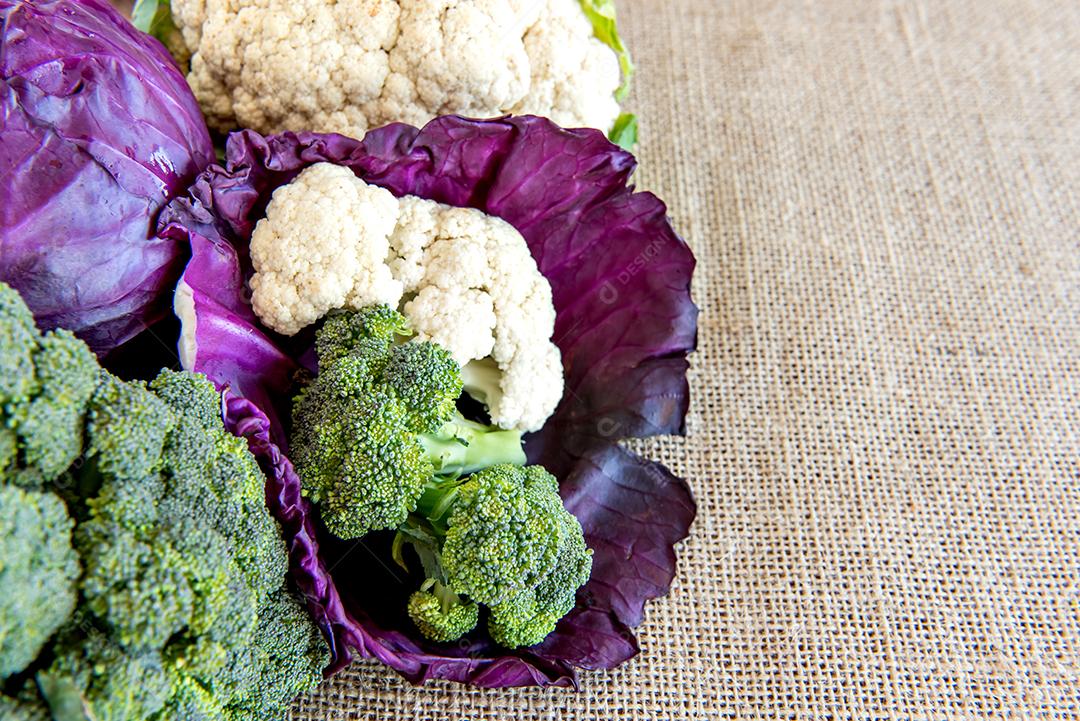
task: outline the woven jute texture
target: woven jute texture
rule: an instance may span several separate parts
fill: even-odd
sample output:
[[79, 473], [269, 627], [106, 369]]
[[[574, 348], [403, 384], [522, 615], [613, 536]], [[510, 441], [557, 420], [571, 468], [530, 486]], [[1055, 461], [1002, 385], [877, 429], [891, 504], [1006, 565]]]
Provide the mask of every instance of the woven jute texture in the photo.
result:
[[690, 437], [635, 444], [690, 480], [701, 506], [670, 597], [653, 603], [640, 630], [642, 654], [617, 671], [584, 673], [581, 690], [480, 691], [438, 683], [415, 689], [371, 662], [359, 662], [294, 707], [293, 719], [446, 719], [1011, 718], [1080, 718], [1080, 2], [1063, 0], [620, 0], [621, 17], [640, 70], [631, 104], [644, 123], [637, 182], [667, 200], [673, 220], [699, 256], [694, 296], [702, 309], [699, 352], [693, 357]]

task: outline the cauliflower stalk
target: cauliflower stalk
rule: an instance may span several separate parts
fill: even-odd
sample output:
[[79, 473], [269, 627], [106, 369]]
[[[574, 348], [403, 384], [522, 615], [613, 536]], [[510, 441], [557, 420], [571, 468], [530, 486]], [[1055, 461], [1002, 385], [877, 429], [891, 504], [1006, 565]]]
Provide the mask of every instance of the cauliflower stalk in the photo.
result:
[[445, 348], [462, 367], [466, 391], [488, 406], [492, 422], [501, 427], [529, 431], [540, 428], [556, 407], [564, 392], [560, 352], [551, 340], [555, 319], [550, 286], [538, 269], [521, 234], [505, 221], [474, 209], [449, 206], [410, 196], [397, 199], [387, 190], [366, 184], [345, 167], [321, 162], [306, 169], [293, 182], [277, 189], [252, 235], [250, 250], [255, 272], [251, 280], [253, 310], [267, 327], [290, 336], [337, 308], [358, 309], [381, 303], [402, 310], [419, 341], [432, 341]]
[[362, 136], [367, 130], [396, 120], [419, 125], [442, 113], [480, 117], [528, 113], [548, 116], [558, 124], [624, 131], [630, 116], [620, 116], [619, 108], [633, 69], [626, 49], [615, 29], [614, 0], [341, 0], [329, 4], [320, 0], [170, 0], [139, 0], [133, 15], [137, 26], [163, 40], [183, 66], [189, 64], [188, 80], [212, 127], [224, 131], [246, 126], [264, 133], [307, 130]]

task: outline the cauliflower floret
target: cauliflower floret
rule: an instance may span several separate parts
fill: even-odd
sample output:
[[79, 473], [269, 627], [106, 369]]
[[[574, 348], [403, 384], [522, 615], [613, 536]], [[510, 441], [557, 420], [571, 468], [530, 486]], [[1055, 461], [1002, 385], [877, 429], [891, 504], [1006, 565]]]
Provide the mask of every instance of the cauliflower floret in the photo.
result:
[[292, 183], [277, 189], [251, 240], [251, 253], [256, 272], [251, 281], [254, 311], [267, 326], [290, 336], [339, 306], [354, 309], [383, 303], [398, 309], [408, 318], [418, 340], [431, 340], [446, 348], [462, 367], [466, 390], [486, 404], [493, 423], [507, 429], [535, 430], [541, 427], [562, 398], [563, 380], [560, 351], [551, 341], [556, 316], [550, 286], [539, 270], [522, 235], [509, 223], [475, 209], [454, 207], [410, 196], [397, 200], [387, 191], [364, 183], [343, 167], [319, 163], [303, 171]]
[[[561, 354], [557, 346], [551, 343], [522, 347], [509, 359], [497, 363], [500, 373], [498, 380], [498, 392], [492, 393], [488, 388], [482, 391], [491, 417], [497, 425], [502, 425], [497, 419], [504, 419], [507, 423], [514, 419], [512, 426], [524, 430], [538, 430], [554, 411], [562, 397], [563, 391]], [[542, 381], [558, 378], [558, 382], [546, 383]], [[470, 383], [465, 390], [472, 391], [473, 387]], [[463, 374], [463, 379], [468, 382], [469, 376]]]
[[398, 223], [390, 238], [393, 255], [389, 262], [393, 274], [402, 284], [406, 293], [416, 292], [423, 285], [425, 278], [425, 253], [428, 245], [435, 236], [438, 217], [431, 210], [431, 202], [414, 196], [407, 196], [400, 199]]
[[495, 331], [498, 321], [491, 295], [479, 289], [458, 287], [447, 288], [433, 285], [424, 288], [401, 309], [408, 319], [419, 340], [432, 340], [447, 349], [459, 364], [464, 365], [474, 359], [484, 358], [492, 354], [495, 343]]
[[[519, 243], [528, 252], [516, 230], [504, 223], [509, 233], [499, 226], [498, 219], [475, 209], [443, 206], [432, 211], [438, 222], [434, 236], [425, 253], [425, 285], [459, 285], [461, 278], [468, 278], [473, 288], [488, 288], [502, 273], [517, 274], [502, 266], [500, 254], [490, 252], [500, 248], [499, 239], [509, 235], [511, 239], [509, 245]], [[492, 267], [494, 261], [498, 263], [497, 267]]]
[[257, 223], [249, 245], [255, 273], [250, 281], [254, 311], [269, 328], [289, 336], [324, 316], [330, 309], [381, 303], [397, 306], [403, 289], [384, 262], [389, 250], [389, 237], [397, 221], [398, 201], [389, 191], [362, 182], [346, 167], [321, 162], [306, 169], [292, 182], [276, 189], [266, 209], [266, 216]]
[[619, 115], [620, 109], [613, 89], [619, 88], [621, 75], [618, 58], [609, 47], [593, 35], [592, 26], [577, 3], [552, 2], [547, 4], [544, 19], [530, 27], [524, 38], [525, 51], [533, 62], [529, 92], [510, 111], [515, 114], [536, 114], [549, 117], [557, 124], [567, 127], [579, 125], [581, 117], [593, 119], [592, 127], [610, 129]]
[[267, 134], [291, 129], [338, 132], [360, 138], [367, 130], [396, 120], [420, 125], [440, 114], [454, 113], [482, 117], [528, 112], [549, 116], [562, 125], [611, 129], [619, 111], [614, 95], [621, 82], [617, 54], [595, 36], [579, 0], [339, 0], [172, 0], [172, 16], [191, 58], [188, 80], [212, 127], [223, 131], [245, 126]]

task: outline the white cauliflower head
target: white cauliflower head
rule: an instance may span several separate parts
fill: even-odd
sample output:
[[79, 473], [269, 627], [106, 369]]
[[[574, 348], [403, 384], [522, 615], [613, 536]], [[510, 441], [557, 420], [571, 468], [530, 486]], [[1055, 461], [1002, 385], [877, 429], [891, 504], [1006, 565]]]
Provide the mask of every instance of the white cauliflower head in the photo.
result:
[[508, 113], [533, 113], [548, 116], [561, 125], [611, 129], [620, 112], [615, 96], [621, 82], [618, 55], [597, 37], [579, 0], [252, 0], [172, 0], [172, 16], [191, 55], [188, 80], [212, 127], [223, 131], [246, 126], [264, 133], [310, 130], [360, 137], [368, 130], [396, 120], [418, 125], [444, 113], [488, 118]]
[[336, 308], [358, 308], [383, 303], [399, 309], [408, 318], [418, 340], [431, 340], [446, 348], [462, 366], [466, 390], [486, 404], [493, 423], [501, 427], [532, 431], [540, 428], [562, 398], [563, 378], [560, 352], [551, 340], [555, 319], [550, 285], [539, 271], [522, 235], [507, 222], [474, 209], [453, 207], [409, 196], [396, 200], [388, 191], [363, 183], [347, 168], [319, 163], [306, 169], [291, 183], [276, 190], [251, 239], [251, 253], [256, 272], [251, 280], [254, 311], [267, 327], [292, 335]]

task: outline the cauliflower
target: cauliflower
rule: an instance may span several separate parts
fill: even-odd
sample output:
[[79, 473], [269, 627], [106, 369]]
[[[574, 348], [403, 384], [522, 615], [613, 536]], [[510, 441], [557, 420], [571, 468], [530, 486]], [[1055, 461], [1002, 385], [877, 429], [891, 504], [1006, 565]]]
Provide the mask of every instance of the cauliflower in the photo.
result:
[[[322, 162], [306, 170], [291, 183], [276, 189], [267, 208], [266, 215], [256, 226], [249, 244], [255, 273], [250, 282], [254, 312], [273, 329], [290, 336], [323, 316], [327, 311], [345, 306], [356, 307], [382, 303], [397, 305], [403, 288], [383, 262], [389, 251], [388, 236], [394, 229], [398, 213], [398, 200], [387, 190], [363, 183], [348, 168]], [[341, 217], [362, 218], [363, 222], [343, 223]]]
[[185, 48], [175, 54], [182, 59], [190, 55], [189, 82], [212, 127], [224, 131], [244, 126], [264, 133], [310, 130], [361, 137], [367, 130], [396, 120], [419, 125], [442, 113], [481, 117], [526, 113], [545, 115], [564, 127], [585, 126], [612, 130], [632, 65], [614, 29], [612, 0], [277, 0], [171, 0], [172, 20]]
[[250, 240], [255, 273], [251, 279], [254, 311], [266, 326], [290, 336], [336, 308], [359, 309], [379, 303], [399, 309], [408, 319], [417, 339], [441, 344], [462, 367], [466, 391], [487, 405], [493, 422], [500, 427], [530, 431], [540, 428], [556, 407], [564, 392], [560, 350], [552, 343], [555, 315], [550, 286], [538, 269], [522, 235], [506, 221], [471, 208], [454, 207], [411, 196], [396, 199], [386, 190], [365, 184], [346, 167], [323, 163], [306, 168], [291, 183], [277, 189]]

